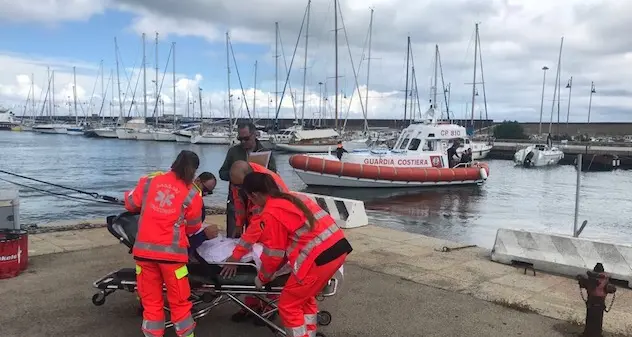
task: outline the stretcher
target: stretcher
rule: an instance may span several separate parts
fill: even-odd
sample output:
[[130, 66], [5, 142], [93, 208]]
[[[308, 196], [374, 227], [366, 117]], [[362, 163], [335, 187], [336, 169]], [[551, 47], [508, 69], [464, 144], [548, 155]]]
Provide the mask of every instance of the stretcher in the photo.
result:
[[[276, 305], [277, 300], [270, 300], [267, 295], [280, 295], [289, 275], [281, 275], [260, 289], [256, 288], [254, 280], [258, 273], [257, 267], [254, 262], [216, 263], [210, 263], [204, 260], [194, 249], [190, 254], [190, 261], [187, 265], [189, 272], [189, 280], [191, 287], [192, 316], [196, 320], [209, 314], [211, 310], [223, 304], [234, 303], [250, 313], [263, 323], [278, 336], [287, 336], [284, 329], [272, 321], [273, 315], [279, 311]], [[135, 268], [124, 268], [110, 273], [94, 281], [93, 286], [99, 291], [92, 296], [92, 302], [96, 307], [104, 304], [108, 296], [119, 290], [136, 293], [136, 279]], [[107, 227], [109, 232], [128, 248], [131, 255], [138, 228], [138, 214], [124, 212], [119, 215], [107, 217]], [[319, 301], [335, 295], [341, 282], [341, 278], [337, 275], [332, 278], [317, 297]], [[245, 302], [239, 299], [240, 294], [254, 296], [266, 303], [264, 312], [259, 313], [246, 306]], [[219, 275], [222, 268], [226, 264], [237, 265], [237, 275], [227, 280]], [[317, 316], [317, 323], [321, 326], [330, 325], [332, 318], [331, 312], [326, 311], [320, 311]], [[166, 328], [173, 326], [172, 321], [166, 320]], [[165, 304], [165, 309], [168, 318], [169, 308]], [[326, 336], [318, 331], [317, 336]], [[142, 306], [138, 312], [142, 315]]]

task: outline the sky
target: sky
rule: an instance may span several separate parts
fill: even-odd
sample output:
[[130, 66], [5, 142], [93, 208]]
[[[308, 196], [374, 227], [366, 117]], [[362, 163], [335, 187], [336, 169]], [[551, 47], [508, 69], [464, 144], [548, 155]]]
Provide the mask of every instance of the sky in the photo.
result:
[[[632, 37], [625, 32], [632, 28], [632, 2], [617, 0], [448, 0], [442, 1], [420, 0], [339, 0], [337, 17], [333, 0], [291, 0], [56, 0], [31, 0], [27, 2], [0, 0], [0, 107], [11, 108], [16, 115], [74, 115], [75, 90], [78, 115], [145, 116], [143, 88], [146, 82], [147, 116], [174, 113], [186, 116], [200, 116], [200, 102], [203, 117], [229, 117], [228, 80], [229, 76], [233, 117], [275, 118], [332, 118], [335, 114], [335, 18], [338, 24], [338, 84], [339, 118], [403, 119], [407, 100], [407, 118], [421, 116], [432, 103], [435, 73], [437, 68], [437, 107], [443, 117], [460, 118], [484, 118], [533, 122], [541, 120], [587, 122], [590, 104], [590, 122], [632, 122]], [[406, 94], [407, 38], [411, 41], [408, 98]], [[562, 38], [559, 100], [554, 96]], [[435, 45], [439, 50], [440, 68], [435, 66]], [[143, 32], [145, 36], [145, 73], [143, 69]], [[475, 24], [479, 27], [479, 43], [475, 43]], [[589, 104], [592, 82], [595, 91]], [[44, 102], [52, 102], [56, 105], [50, 109]], [[472, 109], [473, 81], [476, 85]]]

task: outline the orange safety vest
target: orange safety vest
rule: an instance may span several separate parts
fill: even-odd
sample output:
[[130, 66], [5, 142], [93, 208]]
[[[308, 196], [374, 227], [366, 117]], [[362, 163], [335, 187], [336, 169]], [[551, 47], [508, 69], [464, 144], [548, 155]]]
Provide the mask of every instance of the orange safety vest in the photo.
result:
[[291, 192], [295, 196], [300, 198], [314, 215], [316, 222], [314, 228], [310, 230], [308, 221], [301, 211], [289, 201], [276, 198], [269, 198], [261, 215], [261, 222], [262, 232], [260, 241], [264, 248], [261, 258], [262, 264], [259, 277], [262, 281], [269, 281], [274, 274], [286, 259], [292, 268], [292, 272], [299, 280], [303, 279], [319, 255], [345, 237], [344, 233], [337, 225], [334, 219], [314, 201], [304, 195]]
[[[246, 225], [253, 214], [254, 215], [258, 214], [262, 211], [260, 207], [250, 202], [246, 196], [241, 195], [241, 188], [231, 184], [231, 191], [233, 198], [233, 202], [235, 213], [236, 226], [240, 227]], [[276, 173], [257, 163], [249, 163], [254, 172], [265, 173], [272, 176], [278, 187], [283, 192], [288, 192], [289, 190], [280, 176]]]
[[125, 207], [130, 211], [141, 211], [138, 223], [138, 233], [133, 248], [134, 257], [163, 261], [188, 262], [188, 251], [189, 243], [186, 235], [191, 235], [201, 229], [202, 223], [202, 196], [198, 189], [191, 185], [187, 185], [175, 176], [173, 172], [163, 173], [159, 172], [142, 177], [135, 189], [127, 193], [125, 200]]

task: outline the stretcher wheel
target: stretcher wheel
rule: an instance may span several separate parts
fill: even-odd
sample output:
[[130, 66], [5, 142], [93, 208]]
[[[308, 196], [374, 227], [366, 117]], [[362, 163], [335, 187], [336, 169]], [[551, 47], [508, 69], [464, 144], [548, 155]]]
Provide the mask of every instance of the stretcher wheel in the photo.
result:
[[326, 311], [319, 311], [317, 315], [317, 324], [322, 326], [326, 326], [330, 324], [332, 320], [332, 316], [330, 312]]
[[100, 306], [104, 304], [105, 302], [105, 294], [101, 292], [97, 293], [95, 293], [92, 297], [92, 303], [96, 306]]

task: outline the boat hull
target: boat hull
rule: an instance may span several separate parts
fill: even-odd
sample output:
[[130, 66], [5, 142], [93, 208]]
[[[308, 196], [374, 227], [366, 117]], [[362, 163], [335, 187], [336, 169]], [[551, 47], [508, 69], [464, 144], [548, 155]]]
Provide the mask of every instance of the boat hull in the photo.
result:
[[115, 130], [105, 129], [97, 129], [93, 130], [98, 137], [105, 138], [118, 138], [117, 134]]
[[81, 128], [67, 128], [66, 130], [66, 134], [76, 136], [84, 135], [84, 130]]
[[192, 135], [190, 138], [190, 142], [193, 144], [200, 144], [223, 145], [231, 145], [232, 143], [228, 136], [223, 135], [211, 136], [207, 135], [203, 135], [195, 134], [197, 135]]
[[116, 133], [118, 139], [129, 140], [135, 140], [136, 138], [136, 133], [135, 131], [130, 129], [119, 128], [115, 130], [115, 134]]
[[175, 134], [175, 141], [181, 143], [191, 143], [191, 137], [189, 136], [179, 134]]
[[145, 141], [152, 141], [154, 140], [154, 136], [152, 132], [143, 132], [137, 131], [133, 134], [135, 134], [135, 138], [136, 140]]
[[480, 184], [487, 180], [489, 173], [489, 167], [483, 163], [475, 163], [470, 166], [451, 168], [425, 167], [400, 167], [343, 162], [332, 156], [319, 156], [295, 155], [290, 158], [290, 164], [304, 183], [310, 186], [373, 187], [412, 187], [435, 186]]
[[172, 133], [168, 132], [157, 132], [153, 133], [153, 138], [155, 141], [159, 141], [168, 142], [176, 141], [176, 135]]
[[336, 148], [337, 144], [309, 145], [287, 144], [281, 144], [277, 143], [274, 147], [278, 150], [294, 153], [325, 153]]

